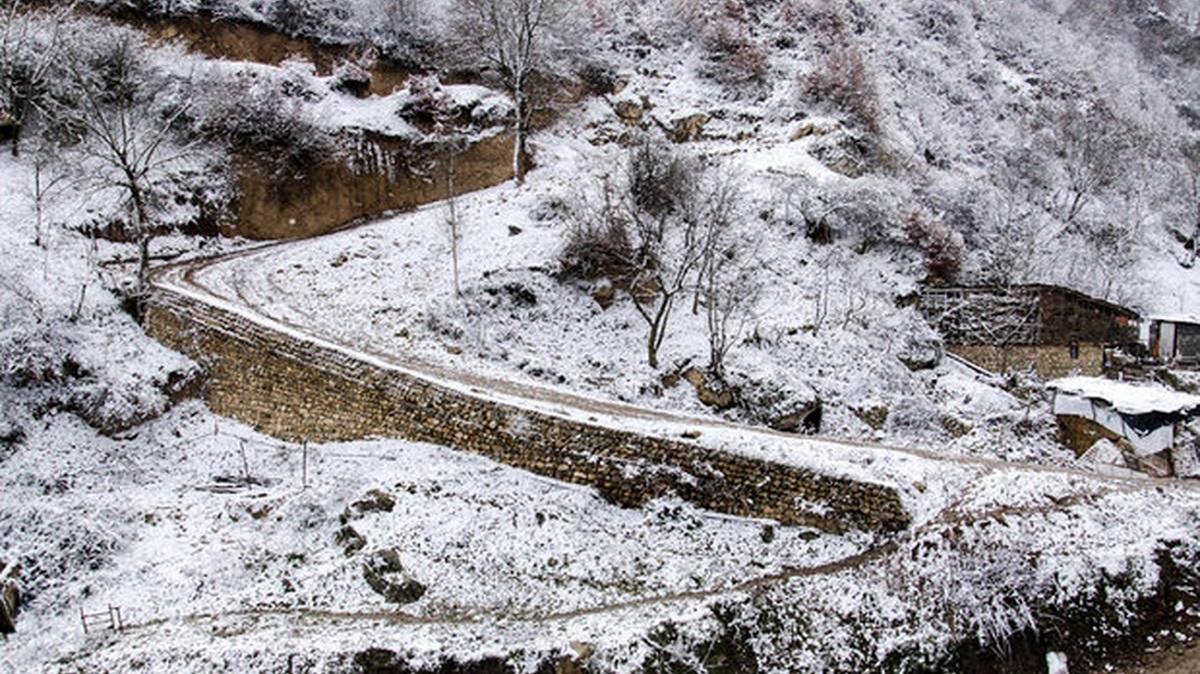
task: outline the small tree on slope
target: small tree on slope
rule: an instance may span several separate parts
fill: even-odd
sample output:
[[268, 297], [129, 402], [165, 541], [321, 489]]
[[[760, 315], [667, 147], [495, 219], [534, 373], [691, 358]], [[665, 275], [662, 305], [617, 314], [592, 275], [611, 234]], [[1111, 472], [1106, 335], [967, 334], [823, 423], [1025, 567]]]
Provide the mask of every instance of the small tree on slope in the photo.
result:
[[580, 11], [571, 0], [454, 0], [454, 31], [461, 41], [463, 56], [494, 71], [513, 100], [515, 109], [515, 144], [513, 158], [513, 174], [519, 184], [524, 181], [527, 140], [534, 106], [532, 101], [534, 78], [537, 73], [554, 74], [561, 70], [580, 48], [584, 35], [576, 22]]
[[190, 94], [186, 91], [171, 93], [171, 86], [147, 66], [139, 38], [126, 31], [114, 30], [111, 34], [74, 50], [68, 57], [70, 101], [63, 104], [57, 116], [67, 128], [82, 135], [75, 149], [80, 153], [81, 181], [94, 191], [114, 193], [121, 198], [130, 219], [125, 229], [138, 245], [138, 268], [135, 294], [139, 316], [144, 302], [151, 241], [161, 226], [157, 216], [161, 213], [163, 194], [181, 169], [200, 156], [199, 142], [181, 139], [176, 129], [190, 107]]

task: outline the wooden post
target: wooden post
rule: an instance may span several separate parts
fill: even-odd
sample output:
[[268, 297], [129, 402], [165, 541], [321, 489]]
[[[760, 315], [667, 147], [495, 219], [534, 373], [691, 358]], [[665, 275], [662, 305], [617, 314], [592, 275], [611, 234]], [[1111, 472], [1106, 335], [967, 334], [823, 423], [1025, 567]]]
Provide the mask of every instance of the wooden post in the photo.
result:
[[250, 474], [248, 466], [248, 462], [245, 449], [245, 441], [239, 438], [239, 445], [243, 468], [243, 477], [248, 483], [250, 479]]
[[308, 486], [307, 473], [308, 445], [308, 441], [304, 440], [302, 446], [302, 488], [306, 490]]
[[88, 635], [88, 631], [87, 620], [86, 615], [82, 606], [80, 606], [80, 616], [83, 629], [85, 635]]

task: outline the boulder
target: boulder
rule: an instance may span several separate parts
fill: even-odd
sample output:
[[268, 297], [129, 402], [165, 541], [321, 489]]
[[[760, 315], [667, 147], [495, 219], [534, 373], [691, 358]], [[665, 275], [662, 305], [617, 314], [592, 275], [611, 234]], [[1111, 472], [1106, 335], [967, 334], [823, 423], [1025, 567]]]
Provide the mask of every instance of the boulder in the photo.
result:
[[942, 361], [944, 354], [944, 347], [941, 339], [934, 335], [927, 335], [923, 336], [911, 336], [905, 340], [896, 356], [904, 366], [912, 371], [935, 369]]
[[832, 171], [851, 178], [858, 178], [872, 171], [876, 166], [879, 152], [874, 144], [868, 140], [844, 130], [840, 130], [816, 138], [809, 148], [810, 154]]
[[621, 122], [629, 126], [636, 126], [640, 124], [644, 114], [644, 110], [638, 102], [630, 100], [621, 100], [614, 103], [614, 109]]
[[791, 433], [817, 434], [820, 430], [823, 407], [822, 403], [818, 398], [804, 404], [785, 414], [769, 419], [766, 424], [774, 430]]
[[736, 397], [733, 390], [724, 382], [717, 377], [693, 365], [682, 373], [682, 377], [692, 385], [700, 401], [705, 405], [719, 411], [731, 409], [736, 403]]
[[394, 548], [386, 548], [372, 553], [364, 562], [362, 567], [364, 579], [371, 588], [389, 602], [402, 605], [414, 602], [420, 599], [426, 591], [425, 586], [409, 576], [401, 563], [398, 551]]
[[16, 578], [17, 571], [15, 566], [11, 565], [0, 572], [0, 635], [7, 635], [16, 632], [16, 619], [20, 609], [20, 593]]
[[381, 512], [391, 512], [395, 506], [395, 498], [387, 492], [380, 489], [371, 489], [362, 497], [350, 504], [342, 518], [343, 523], [359, 518], [365, 514]]
[[331, 82], [331, 88], [337, 91], [345, 93], [361, 98], [367, 97], [371, 90], [371, 76], [368, 71], [354, 63], [345, 63], [336, 70]]
[[889, 417], [890, 411], [885, 405], [879, 404], [869, 404], [852, 407], [851, 410], [855, 415], [873, 430], [878, 431], [883, 429]]
[[785, 432], [814, 434], [820, 431], [823, 409], [822, 401], [814, 390], [804, 385], [785, 385], [772, 381], [749, 380], [739, 384], [739, 405], [752, 420], [776, 430]]
[[703, 113], [697, 113], [673, 120], [670, 135], [671, 139], [677, 143], [693, 142], [704, 139], [704, 128], [710, 119], [710, 115]]

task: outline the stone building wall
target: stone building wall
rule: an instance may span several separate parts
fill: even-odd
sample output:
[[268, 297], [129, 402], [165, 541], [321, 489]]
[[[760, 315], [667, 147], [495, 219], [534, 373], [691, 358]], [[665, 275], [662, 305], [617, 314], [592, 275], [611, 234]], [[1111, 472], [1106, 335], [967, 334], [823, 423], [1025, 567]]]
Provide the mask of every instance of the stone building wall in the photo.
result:
[[1076, 373], [1086, 376], [1101, 376], [1104, 370], [1104, 348], [1101, 344], [1081, 343], [1078, 347], [1078, 357], [1072, 357], [1071, 347], [1047, 345], [1037, 346], [1017, 346], [1001, 347], [981, 345], [947, 345], [947, 349], [952, 353], [992, 372], [1005, 373], [1025, 370], [1031, 367], [1044, 379], [1055, 379]]
[[236, 418], [279, 438], [320, 442], [387, 436], [434, 443], [486, 456], [500, 462], [556, 479], [595, 487], [605, 498], [634, 507], [671, 492], [701, 507], [740, 516], [768, 518], [790, 525], [808, 525], [831, 531], [851, 529], [898, 530], [911, 521], [894, 487], [741, 456], [680, 439], [653, 437], [499, 403], [278, 332], [239, 315], [161, 287], [156, 287], [145, 319], [148, 334], [194, 358], [209, 370], [205, 397], [215, 413]]

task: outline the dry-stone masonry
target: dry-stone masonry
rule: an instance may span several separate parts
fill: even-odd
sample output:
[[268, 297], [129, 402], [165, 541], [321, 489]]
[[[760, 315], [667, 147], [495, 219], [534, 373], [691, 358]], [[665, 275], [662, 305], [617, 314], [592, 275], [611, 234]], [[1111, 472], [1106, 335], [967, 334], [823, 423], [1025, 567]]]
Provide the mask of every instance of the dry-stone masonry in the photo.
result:
[[209, 372], [205, 398], [214, 412], [236, 418], [280, 438], [320, 442], [380, 437], [394, 437], [445, 445], [560, 480], [590, 486], [617, 503], [634, 507], [671, 492], [703, 508], [735, 515], [773, 519], [785, 524], [811, 526], [836, 532], [848, 529], [898, 530], [911, 520], [894, 487], [746, 457], [680, 439], [656, 437], [584, 422], [477, 397], [421, 377], [366, 361], [338, 350], [273, 329], [251, 319], [165, 287], [155, 287], [145, 324], [150, 335], [200, 361]]

